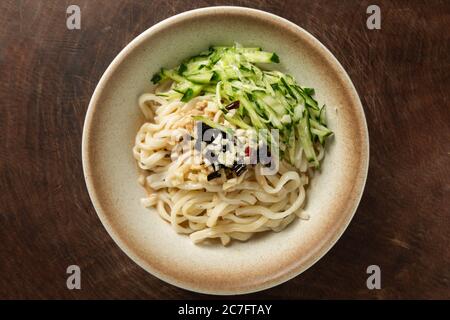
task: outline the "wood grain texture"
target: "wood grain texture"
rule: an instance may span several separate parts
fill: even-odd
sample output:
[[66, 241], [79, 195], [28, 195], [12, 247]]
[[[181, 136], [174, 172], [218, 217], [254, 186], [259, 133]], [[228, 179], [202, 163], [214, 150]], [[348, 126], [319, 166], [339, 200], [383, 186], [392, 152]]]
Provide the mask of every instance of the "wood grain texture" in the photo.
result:
[[[285, 17], [309, 31], [330, 49], [348, 72], [360, 95], [367, 117], [371, 147], [369, 175], [361, 204], [350, 226], [332, 250], [309, 270], [289, 282], [265, 291], [240, 297], [257, 299], [334, 298], [450, 298], [450, 100], [450, 1], [376, 1], [382, 12], [382, 30], [371, 31], [366, 28], [366, 8], [372, 1], [342, 1], [338, 0], [300, 1], [262, 0], [254, 1], [115, 1], [2, 0], [0, 7], [0, 299], [53, 298], [88, 299], [92, 298], [187, 299], [212, 298], [173, 287], [151, 276], [129, 259], [114, 243], [103, 228], [89, 200], [82, 173], [81, 152], [82, 127], [89, 100], [101, 75], [118, 52], [137, 35], [157, 22], [177, 13], [198, 7], [229, 4], [258, 8]], [[73, 263], [82, 268], [82, 290], [69, 291], [66, 287], [66, 267]], [[69, 31], [65, 25], [67, 5], [77, 3], [83, 16], [81, 30]], [[372, 264], [380, 265], [382, 272], [382, 289], [371, 291], [366, 288], [366, 267]]]

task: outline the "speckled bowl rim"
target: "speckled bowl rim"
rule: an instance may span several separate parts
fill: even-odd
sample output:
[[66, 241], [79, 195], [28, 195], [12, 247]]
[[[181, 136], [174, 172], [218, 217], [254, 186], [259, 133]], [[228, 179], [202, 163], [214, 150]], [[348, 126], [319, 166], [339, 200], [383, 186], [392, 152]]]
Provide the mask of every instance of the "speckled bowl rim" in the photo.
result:
[[[89, 195], [99, 218], [109, 234], [122, 251], [126, 253], [132, 260], [145, 270], [160, 279], [168, 283], [187, 290], [206, 294], [225, 295], [232, 295], [252, 293], [274, 287], [295, 277], [311, 267], [329, 251], [339, 239], [350, 223], [356, 211], [362, 196], [368, 174], [369, 160], [369, 137], [366, 119], [360, 99], [350, 78], [340, 63], [334, 56], [318, 39], [302, 28], [286, 19], [264, 11], [244, 7], [230, 6], [214, 6], [187, 11], [168, 18], [154, 25], [142, 33], [129, 43], [115, 58], [108, 67], [101, 78], [94, 92], [89, 104], [83, 129], [82, 142], [82, 159], [84, 175]], [[181, 279], [177, 279], [162, 273], [152, 267], [149, 262], [142, 259], [129, 248], [111, 224], [102, 208], [101, 202], [95, 189], [91, 173], [91, 163], [89, 147], [89, 138], [91, 134], [93, 116], [96, 111], [96, 106], [103, 90], [114, 72], [133, 50], [138, 47], [148, 38], [154, 34], [179, 22], [199, 15], [220, 14], [243, 14], [247, 13], [262, 19], [274, 20], [280, 25], [296, 32], [306, 41], [317, 47], [332, 66], [343, 78], [354, 104], [359, 108], [359, 120], [362, 127], [362, 142], [367, 146], [362, 152], [361, 158], [362, 166], [358, 176], [360, 180], [360, 188], [356, 190], [353, 205], [351, 211], [332, 239], [304, 263], [296, 268], [286, 268], [286, 272], [282, 273], [267, 282], [263, 282], [259, 285], [237, 290], [229, 290], [218, 288], [214, 290], [208, 290], [190, 286]]]

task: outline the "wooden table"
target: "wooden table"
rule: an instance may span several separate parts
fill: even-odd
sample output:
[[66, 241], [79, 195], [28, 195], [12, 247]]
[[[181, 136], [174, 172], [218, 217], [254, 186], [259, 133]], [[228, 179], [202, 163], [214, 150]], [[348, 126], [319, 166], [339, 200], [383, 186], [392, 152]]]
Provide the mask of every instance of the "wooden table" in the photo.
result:
[[[249, 298], [450, 298], [450, 173], [449, 169], [450, 151], [450, 1], [376, 1], [381, 8], [382, 30], [368, 30], [366, 9], [373, 1], [343, 1], [339, 0], [301, 1], [264, 0], [254, 1], [116, 1], [2, 0], [0, 4], [0, 187], [0, 298], [68, 298], [75, 299], [108, 298], [211, 298], [165, 284], [139, 267], [118, 248], [102, 226], [92, 206], [84, 183], [81, 159], [81, 142], [83, 122], [89, 101], [98, 80], [117, 53], [136, 36], [157, 22], [182, 11], [208, 5], [233, 4], [259, 8], [287, 18], [309, 31], [328, 47], [349, 73], [361, 97], [369, 127], [371, 156], [368, 180], [360, 206], [349, 228], [331, 251], [309, 270], [289, 282], [265, 291], [245, 296]], [[82, 272], [82, 290], [66, 289], [66, 267], [72, 264], [80, 265]], [[78, 4], [81, 9], [81, 30], [67, 30], [66, 25], [66, 9], [69, 4]], [[373, 264], [379, 265], [382, 273], [382, 290], [368, 290], [366, 268]]]

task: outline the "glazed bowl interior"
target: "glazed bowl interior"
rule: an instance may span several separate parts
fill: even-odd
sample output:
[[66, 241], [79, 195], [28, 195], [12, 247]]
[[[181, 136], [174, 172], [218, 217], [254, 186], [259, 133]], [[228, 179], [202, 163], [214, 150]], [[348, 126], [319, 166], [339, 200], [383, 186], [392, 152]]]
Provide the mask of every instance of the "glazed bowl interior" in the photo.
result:
[[[368, 138], [364, 114], [357, 94], [348, 76], [330, 52], [306, 31], [279, 17], [259, 11], [233, 7], [214, 7], [184, 13], [159, 23], [142, 34], [126, 47], [113, 62], [103, 76], [91, 100], [83, 134], [83, 163], [88, 190], [96, 210], [106, 229], [120, 247], [139, 265], [154, 275], [170, 283], [189, 290], [215, 294], [239, 294], [261, 290], [283, 282], [297, 275], [309, 267], [329, 250], [349, 224], [361, 197], [367, 173], [368, 159]], [[306, 210], [310, 217], [309, 221], [297, 220], [280, 233], [269, 232], [259, 235], [246, 242], [234, 242], [225, 248], [218, 243], [194, 245], [187, 236], [178, 234], [152, 210], [141, 207], [139, 199], [145, 196], [144, 189], [137, 183], [138, 171], [132, 152], [135, 135], [144, 121], [137, 104], [138, 95], [152, 90], [150, 77], [162, 67], [175, 67], [185, 58], [205, 50], [212, 45], [231, 45], [236, 42], [249, 47], [258, 46], [277, 53], [281, 61], [275, 68], [294, 76], [301, 85], [315, 88], [317, 101], [328, 106], [327, 113], [329, 125], [336, 135], [327, 143], [325, 157], [320, 172], [316, 174], [308, 188]]]

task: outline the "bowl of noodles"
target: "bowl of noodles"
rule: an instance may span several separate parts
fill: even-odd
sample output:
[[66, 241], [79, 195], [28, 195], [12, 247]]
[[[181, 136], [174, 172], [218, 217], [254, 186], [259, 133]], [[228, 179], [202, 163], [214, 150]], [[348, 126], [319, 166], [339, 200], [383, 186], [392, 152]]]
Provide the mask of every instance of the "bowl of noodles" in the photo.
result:
[[241, 294], [263, 290], [291, 279], [310, 267], [330, 249], [343, 233], [354, 215], [363, 191], [368, 169], [369, 145], [366, 121], [358, 95], [348, 75], [331, 53], [309, 33], [287, 20], [265, 12], [241, 7], [211, 7], [186, 12], [162, 21], [141, 34], [123, 49], [104, 73], [91, 99], [84, 126], [82, 152], [85, 179], [92, 202], [101, 221], [112, 238], [129, 257], [151, 274], [169, 283], [192, 291], [214, 294]]

